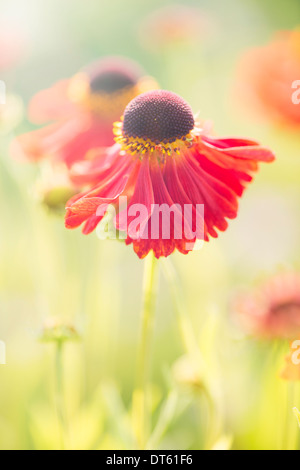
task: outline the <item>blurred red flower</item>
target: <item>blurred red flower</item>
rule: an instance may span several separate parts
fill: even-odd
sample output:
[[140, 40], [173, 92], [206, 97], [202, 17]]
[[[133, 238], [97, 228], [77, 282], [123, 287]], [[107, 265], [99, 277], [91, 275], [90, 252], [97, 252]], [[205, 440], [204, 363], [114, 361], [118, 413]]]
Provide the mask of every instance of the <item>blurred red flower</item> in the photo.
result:
[[[183, 253], [187, 253], [195, 243], [197, 239], [208, 240], [209, 236], [218, 237], [217, 230], [225, 231], [228, 225], [226, 218], [232, 219], [236, 217], [238, 208], [238, 197], [242, 195], [246, 184], [252, 180], [251, 173], [257, 170], [259, 161], [270, 162], [275, 158], [271, 151], [260, 146], [257, 142], [245, 139], [233, 138], [218, 139], [209, 136], [204, 127], [198, 127], [190, 107], [183, 99], [174, 93], [162, 90], [157, 90], [142, 94], [130, 102], [126, 108], [122, 122], [116, 124], [115, 130], [117, 143], [104, 155], [100, 155], [91, 162], [83, 162], [74, 167], [73, 178], [76, 183], [89, 186], [88, 190], [72, 198], [67, 205], [66, 228], [76, 228], [84, 222], [83, 232], [87, 234], [93, 231], [103, 217], [97, 210], [104, 205], [118, 204], [120, 196], [126, 196], [129, 202], [127, 209], [119, 212], [115, 220], [115, 227], [127, 233], [126, 244], [132, 243], [135, 251], [141, 259], [152, 249], [157, 258], [170, 255], [176, 249]], [[175, 213], [171, 223], [170, 237], [164, 238], [154, 207], [155, 204], [171, 207], [175, 204], [180, 215], [187, 205], [192, 208], [193, 220], [186, 220], [184, 214], [176, 223], [181, 227], [175, 226]], [[135, 204], [142, 204], [147, 210], [145, 218], [135, 230], [130, 230], [130, 224], [133, 220], [132, 209]], [[201, 203], [205, 207], [204, 233], [195, 232], [194, 221]], [[178, 238], [175, 232], [184, 227], [184, 235]], [[153, 227], [157, 237], [152, 236]]]
[[109, 57], [100, 60], [83, 70], [72, 78], [60, 81], [49, 88], [38, 93], [32, 100], [29, 106], [29, 119], [36, 124], [42, 124], [53, 121], [43, 128], [21, 135], [13, 142], [11, 150], [12, 155], [34, 161], [49, 157], [57, 161], [62, 161], [69, 167], [77, 161], [92, 157], [93, 148], [112, 146], [114, 141], [113, 132], [113, 122], [121, 116], [127, 103], [133, 98], [146, 90], [157, 88], [156, 82], [145, 74], [139, 66], [131, 60], [119, 57]]
[[253, 335], [266, 338], [293, 338], [300, 333], [300, 275], [292, 272], [286, 272], [273, 277], [260, 286], [255, 292], [239, 296], [235, 302], [234, 309], [237, 314], [240, 321], [244, 328]]
[[297, 105], [292, 98], [296, 90], [291, 87], [296, 80], [300, 80], [300, 30], [278, 32], [273, 39], [265, 46], [253, 48], [244, 54], [239, 65], [237, 77], [238, 78], [237, 87], [238, 91], [237, 95], [240, 102], [244, 102], [250, 109], [256, 109], [256, 112], [264, 115], [275, 122], [293, 127], [299, 128], [300, 124], [300, 105]]

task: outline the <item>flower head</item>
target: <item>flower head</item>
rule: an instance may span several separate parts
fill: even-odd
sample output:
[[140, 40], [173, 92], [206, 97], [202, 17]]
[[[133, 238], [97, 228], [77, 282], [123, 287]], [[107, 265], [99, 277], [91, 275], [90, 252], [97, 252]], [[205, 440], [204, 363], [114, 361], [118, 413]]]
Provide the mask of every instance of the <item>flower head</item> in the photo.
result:
[[179, 151], [176, 146], [176, 141], [178, 146], [191, 137], [190, 133], [193, 129], [195, 124], [194, 117], [191, 108], [182, 98], [175, 94], [167, 91], [155, 91], [151, 93], [146, 93], [134, 100], [126, 107], [122, 124], [116, 126], [117, 141], [134, 155], [137, 150], [144, 152], [148, 149], [153, 152], [156, 148], [162, 154], [170, 154], [174, 151]]
[[41, 168], [39, 177], [36, 182], [34, 192], [38, 201], [52, 213], [61, 216], [64, 212], [66, 202], [80, 190], [80, 188], [73, 184], [69, 177], [68, 173], [64, 164], [57, 163], [54, 165], [46, 162]]
[[241, 322], [245, 329], [256, 336], [268, 338], [292, 338], [300, 333], [300, 274], [287, 272], [274, 276], [257, 289], [254, 293], [250, 294], [242, 295], [236, 299], [235, 306], [235, 310]]
[[204, 388], [204, 380], [199, 371], [199, 366], [198, 369], [194, 363], [188, 355], [184, 355], [177, 359], [172, 368], [173, 375], [175, 380], [178, 384], [186, 387], [191, 389], [195, 391], [202, 391]]
[[149, 49], [155, 49], [156, 52], [158, 47], [169, 46], [169, 45], [194, 41], [206, 35], [211, 28], [211, 22], [205, 13], [196, 7], [180, 4], [169, 5], [159, 8], [151, 13], [141, 22], [140, 29], [140, 37], [142, 42]]
[[138, 65], [131, 60], [117, 57], [111, 57], [101, 60], [84, 69], [72, 78], [60, 81], [50, 88], [39, 92], [32, 100], [29, 106], [29, 117], [35, 124], [42, 124], [51, 121], [47, 126], [20, 136], [14, 142], [12, 148], [13, 155], [24, 157], [32, 161], [37, 161], [44, 157], [50, 157], [55, 160], [63, 161], [67, 166], [71, 166], [74, 162], [88, 158], [92, 158], [94, 148], [106, 147], [113, 144], [112, 124], [123, 112], [125, 107], [130, 100], [144, 91], [156, 87], [155, 81], [149, 77], [146, 77]]
[[[91, 162], [84, 162], [73, 169], [73, 178], [77, 183], [87, 185], [87, 190], [71, 199], [67, 205], [66, 228], [74, 228], [84, 223], [83, 233], [90, 233], [102, 219], [107, 205], [117, 206], [122, 195], [128, 200], [128, 207], [118, 209], [114, 222], [117, 229], [126, 233], [126, 244], [132, 243], [135, 251], [141, 259], [152, 249], [157, 258], [170, 255], [175, 249], [187, 254], [195, 245], [196, 240], [208, 240], [209, 236], [218, 237], [217, 230], [224, 231], [228, 226], [226, 218], [233, 218], [237, 216], [238, 196], [242, 195], [246, 183], [252, 180], [251, 173], [258, 169], [258, 161], [273, 161], [274, 155], [254, 141], [233, 138], [217, 139], [208, 136], [204, 126], [200, 127], [200, 123], [196, 123], [190, 106], [180, 97], [174, 93], [163, 90], [155, 90], [141, 95], [132, 100], [125, 109], [123, 120], [115, 125], [116, 145]], [[204, 221], [202, 211], [203, 205], [205, 213]], [[138, 224], [135, 217], [139, 211]], [[166, 227], [163, 222], [170, 223]]]
[[73, 324], [65, 322], [59, 319], [54, 317], [49, 317], [45, 322], [43, 326], [42, 330], [40, 334], [40, 342], [52, 342], [63, 343], [69, 341], [76, 341], [80, 339], [79, 334]]
[[295, 81], [300, 79], [300, 30], [286, 31], [279, 33], [265, 46], [254, 48], [245, 53], [241, 60], [238, 72], [238, 78], [239, 100], [244, 102], [251, 109], [255, 109], [268, 118], [275, 122], [283, 123], [289, 126], [299, 128], [300, 124], [300, 106], [294, 103], [292, 97], [296, 90], [293, 90], [292, 86]]

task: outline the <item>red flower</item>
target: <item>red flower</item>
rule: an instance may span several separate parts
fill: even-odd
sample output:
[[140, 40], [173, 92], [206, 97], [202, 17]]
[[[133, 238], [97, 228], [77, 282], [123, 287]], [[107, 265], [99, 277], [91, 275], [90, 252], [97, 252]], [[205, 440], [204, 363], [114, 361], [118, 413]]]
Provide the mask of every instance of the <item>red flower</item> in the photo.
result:
[[[257, 142], [244, 139], [228, 138], [219, 139], [208, 136], [206, 130], [197, 127], [190, 107], [180, 96], [167, 91], [158, 90], [142, 94], [130, 102], [125, 110], [123, 121], [116, 124], [116, 143], [105, 155], [101, 155], [92, 162], [86, 162], [74, 168], [73, 177], [77, 183], [90, 185], [88, 190], [71, 199], [67, 205], [66, 228], [74, 228], [85, 222], [83, 232], [87, 234], [93, 231], [104, 215], [98, 209], [110, 204], [117, 206], [121, 196], [126, 196], [128, 200], [128, 207], [117, 214], [115, 224], [118, 229], [127, 232], [126, 244], [132, 243], [135, 251], [141, 259], [152, 249], [157, 258], [170, 255], [176, 249], [185, 254], [194, 246], [197, 239], [208, 240], [209, 236], [218, 237], [217, 230], [225, 231], [228, 224], [226, 218], [236, 218], [238, 207], [238, 197], [242, 195], [245, 185], [252, 180], [251, 173], [257, 170], [259, 161], [271, 161], [275, 158], [271, 151], [260, 146]], [[168, 208], [175, 207], [174, 216], [170, 218], [170, 236], [165, 236], [156, 209], [163, 204]], [[147, 211], [137, 228], [134, 224], [134, 204], [142, 204]], [[198, 205], [204, 205], [205, 215], [204, 232], [195, 225], [196, 216], [202, 217]], [[185, 211], [186, 206], [192, 210], [187, 218]], [[177, 236], [180, 231], [182, 236]]]
[[292, 98], [295, 93], [295, 98], [300, 95], [292, 86], [295, 81], [300, 80], [300, 30], [295, 30], [278, 33], [267, 45], [249, 50], [243, 57], [239, 66], [238, 77], [239, 101], [243, 101], [252, 109], [256, 108], [257, 112], [266, 116], [276, 122], [282, 123], [299, 128], [300, 124], [300, 106], [296, 104]]
[[243, 295], [237, 298], [234, 308], [242, 324], [246, 330], [255, 335], [260, 337], [275, 338], [293, 338], [300, 333], [300, 278], [299, 274], [293, 273], [284, 273], [275, 276], [269, 280], [255, 291], [253, 294]]
[[137, 64], [128, 59], [112, 57], [100, 60], [70, 79], [60, 81], [50, 88], [39, 92], [32, 100], [29, 107], [29, 117], [35, 124], [41, 124], [52, 121], [49, 125], [38, 130], [19, 136], [12, 146], [12, 155], [24, 157], [32, 161], [38, 160], [44, 157], [51, 157], [55, 160], [63, 161], [69, 167], [75, 162], [91, 157], [94, 148], [105, 147], [112, 145], [114, 141], [112, 129], [114, 121], [119, 118], [128, 102], [133, 98], [146, 90], [156, 88], [156, 83], [149, 77], [145, 77]]

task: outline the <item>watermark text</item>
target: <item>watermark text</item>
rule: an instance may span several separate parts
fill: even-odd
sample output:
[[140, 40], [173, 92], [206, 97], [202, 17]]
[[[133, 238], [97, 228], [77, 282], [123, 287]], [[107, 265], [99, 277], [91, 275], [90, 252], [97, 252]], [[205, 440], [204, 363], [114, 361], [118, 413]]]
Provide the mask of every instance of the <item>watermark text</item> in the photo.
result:
[[129, 236], [133, 240], [182, 240], [185, 244], [185, 249], [189, 251], [198, 250], [203, 246], [204, 238], [204, 204], [198, 204], [194, 206], [191, 204], [151, 204], [131, 203], [127, 204], [127, 196], [121, 196], [118, 201], [118, 208], [111, 204], [102, 204], [97, 207], [96, 215], [100, 220], [96, 232], [99, 239], [125, 239]]
[[292, 93], [292, 103], [296, 105], [299, 105], [300, 103], [300, 80], [295, 80], [292, 84], [292, 89], [296, 90]]

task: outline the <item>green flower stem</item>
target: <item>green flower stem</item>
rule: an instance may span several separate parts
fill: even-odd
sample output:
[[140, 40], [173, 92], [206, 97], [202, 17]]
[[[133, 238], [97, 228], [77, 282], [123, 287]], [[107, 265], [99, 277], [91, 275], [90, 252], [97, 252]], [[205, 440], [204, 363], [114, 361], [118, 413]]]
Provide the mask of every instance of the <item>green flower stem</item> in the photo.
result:
[[151, 348], [154, 319], [155, 305], [157, 285], [157, 261], [151, 252], [145, 260], [144, 283], [143, 291], [144, 297], [142, 315], [142, 322], [140, 342], [138, 350], [138, 355], [136, 383], [136, 387], [133, 399], [133, 416], [138, 444], [141, 449], [145, 449], [149, 438], [151, 422], [151, 415], [149, 399], [149, 383], [151, 359]]
[[297, 386], [296, 382], [288, 381], [286, 389], [286, 399], [285, 420], [282, 438], [282, 448], [279, 450], [297, 450], [298, 442], [298, 429], [296, 429], [295, 420], [293, 414], [293, 409], [297, 400]]
[[181, 287], [175, 270], [170, 260], [167, 258], [163, 260], [162, 265], [165, 277], [167, 279], [172, 296], [176, 315], [183, 344], [186, 351], [195, 361], [200, 372], [203, 376], [203, 360], [187, 313]]
[[66, 417], [64, 396], [63, 377], [63, 348], [64, 342], [58, 339], [56, 342], [55, 368], [56, 382], [56, 407], [59, 422], [60, 432], [61, 447], [63, 451], [66, 447], [65, 443], [66, 441], [67, 428]]
[[220, 419], [217, 415], [215, 400], [210, 390], [209, 381], [207, 376], [205, 364], [195, 336], [193, 328], [186, 310], [186, 305], [180, 283], [175, 269], [169, 258], [167, 258], [162, 261], [162, 266], [165, 277], [169, 285], [173, 301], [175, 312], [184, 349], [190, 358], [201, 379], [202, 386], [201, 390], [207, 401], [209, 417], [208, 420], [207, 439], [207, 449], [213, 443], [217, 429], [221, 427]]

